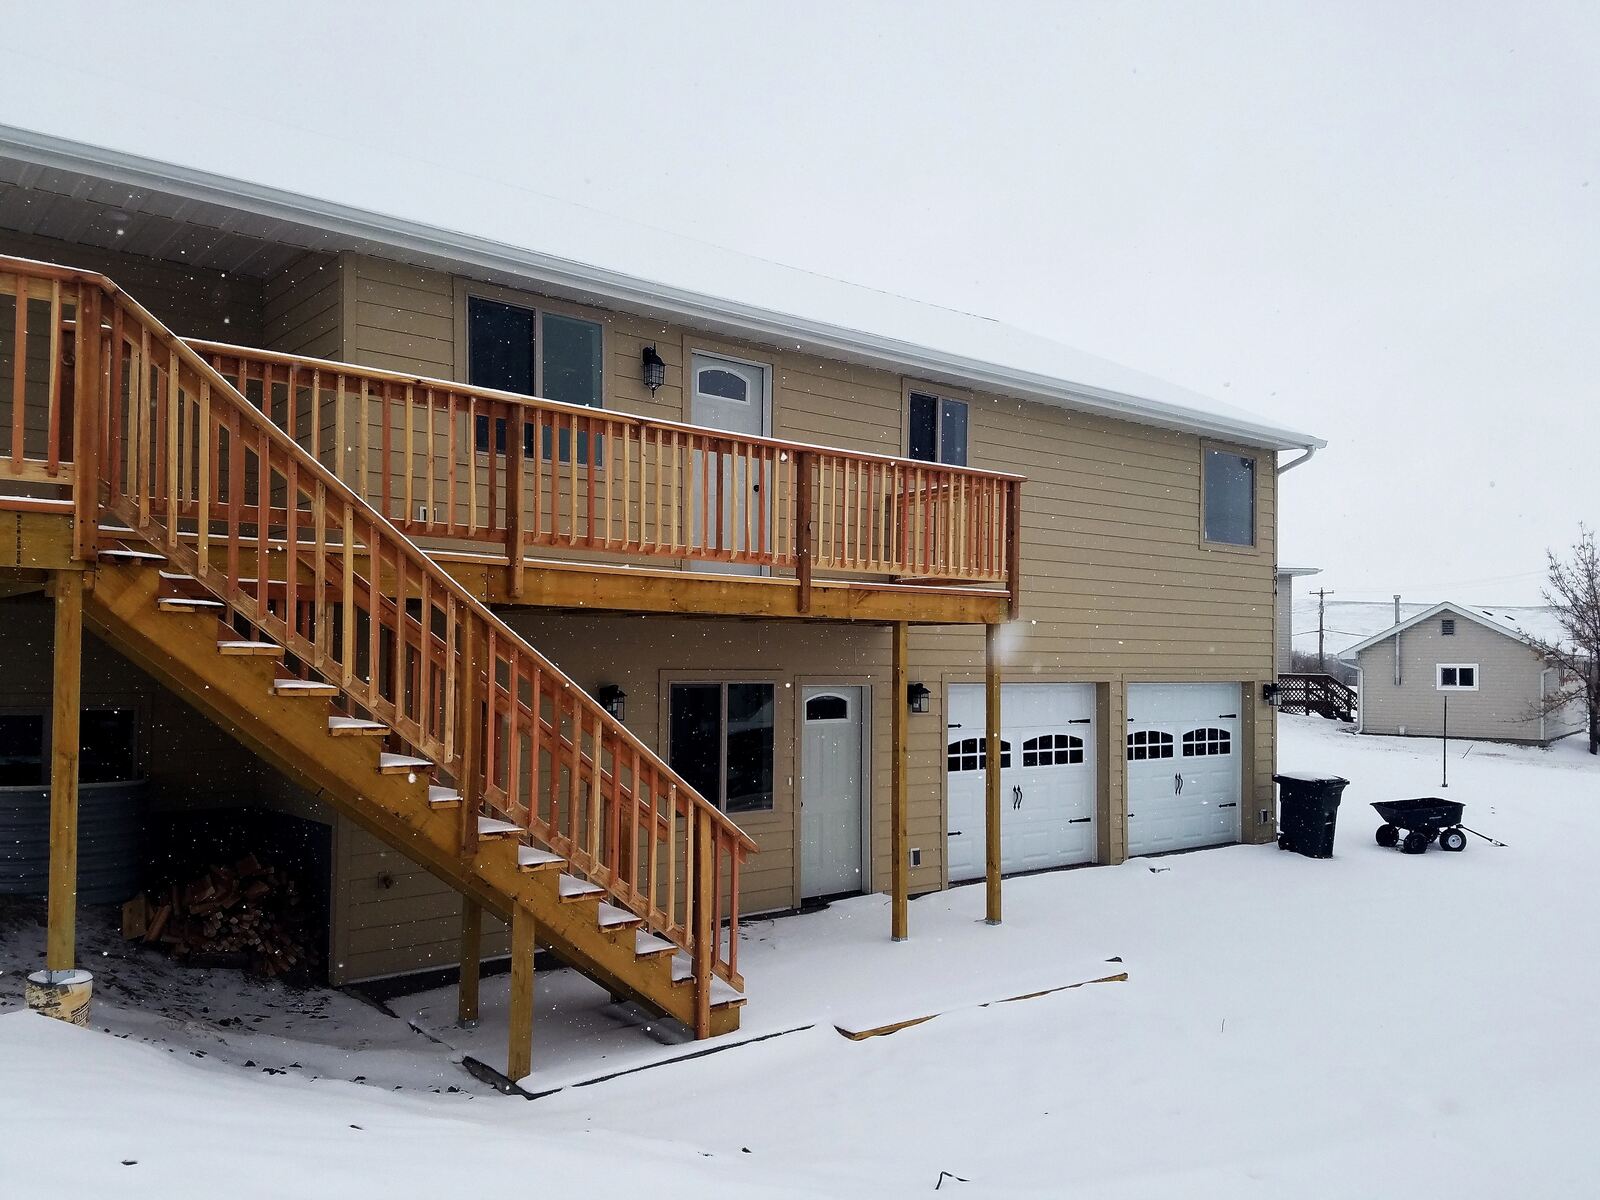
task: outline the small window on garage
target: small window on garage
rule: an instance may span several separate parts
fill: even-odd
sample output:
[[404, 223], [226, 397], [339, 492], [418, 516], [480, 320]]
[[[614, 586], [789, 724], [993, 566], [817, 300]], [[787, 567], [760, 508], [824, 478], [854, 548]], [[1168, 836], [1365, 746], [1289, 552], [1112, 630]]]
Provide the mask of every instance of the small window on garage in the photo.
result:
[[1454, 636], [1456, 632], [1456, 623], [1454, 619], [1441, 619], [1440, 626], [1440, 630], [1441, 636]]
[[1076, 736], [1065, 734], [1048, 734], [1028, 739], [1022, 745], [1022, 766], [1029, 767], [1081, 764], [1084, 760], [1083, 741]]
[[805, 720], [810, 723], [849, 721], [850, 717], [850, 701], [844, 696], [836, 694], [820, 694], [810, 697], [805, 704]]
[[1231, 753], [1231, 734], [1229, 730], [1213, 728], [1204, 728], [1187, 731], [1182, 737], [1182, 753], [1184, 757], [1215, 755], [1226, 755]]
[[1207, 448], [1203, 455], [1204, 541], [1252, 548], [1256, 542], [1256, 460], [1254, 456]]
[[908, 458], [959, 466], [967, 465], [968, 407], [965, 402], [914, 391], [909, 395]]
[[1127, 740], [1127, 760], [1132, 761], [1140, 761], [1152, 759], [1164, 759], [1174, 757], [1174, 739], [1171, 734], [1159, 731], [1142, 730], [1129, 734]]
[[40, 713], [0, 713], [0, 786], [23, 786], [38, 785], [45, 782], [44, 765], [44, 716]]
[[1437, 670], [1436, 690], [1447, 691], [1476, 691], [1479, 686], [1479, 670], [1477, 664], [1438, 664]]
[[86, 710], [80, 716], [80, 780], [85, 783], [102, 783], [132, 781], [139, 777], [136, 714], [131, 708]]
[[[986, 766], [986, 738], [973, 737], [950, 742], [947, 747], [947, 770], [953, 773], [984, 770]], [[1001, 752], [1000, 769], [1007, 769], [1011, 766], [1010, 757], [1011, 748], [1008, 741], [1002, 740], [1000, 744]]]

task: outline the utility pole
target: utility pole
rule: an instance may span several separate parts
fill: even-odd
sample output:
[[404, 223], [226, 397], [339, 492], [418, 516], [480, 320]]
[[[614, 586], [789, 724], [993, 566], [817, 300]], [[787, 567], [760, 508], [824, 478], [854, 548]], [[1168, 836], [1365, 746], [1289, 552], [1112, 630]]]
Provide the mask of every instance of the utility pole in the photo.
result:
[[1326, 674], [1324, 645], [1325, 627], [1324, 619], [1325, 605], [1325, 597], [1329, 594], [1333, 594], [1329, 589], [1321, 588], [1315, 592], [1319, 599], [1318, 620], [1318, 672]]

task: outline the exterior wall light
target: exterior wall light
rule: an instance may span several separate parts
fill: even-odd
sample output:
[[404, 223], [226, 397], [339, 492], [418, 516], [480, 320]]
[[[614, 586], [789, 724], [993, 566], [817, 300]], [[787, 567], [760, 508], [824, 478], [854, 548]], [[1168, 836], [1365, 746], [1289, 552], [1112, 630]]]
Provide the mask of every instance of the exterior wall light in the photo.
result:
[[600, 686], [596, 693], [596, 700], [608, 713], [619, 721], [624, 720], [626, 695], [625, 691], [619, 686], [612, 684]]
[[1267, 682], [1262, 684], [1262, 700], [1267, 704], [1274, 707], [1278, 705], [1281, 694], [1281, 686], [1276, 682]]
[[643, 373], [643, 379], [652, 394], [665, 382], [665, 364], [653, 344], [645, 347], [642, 353]]
[[929, 710], [930, 690], [920, 682], [912, 682], [907, 689], [907, 700], [910, 712], [920, 714], [926, 714]]

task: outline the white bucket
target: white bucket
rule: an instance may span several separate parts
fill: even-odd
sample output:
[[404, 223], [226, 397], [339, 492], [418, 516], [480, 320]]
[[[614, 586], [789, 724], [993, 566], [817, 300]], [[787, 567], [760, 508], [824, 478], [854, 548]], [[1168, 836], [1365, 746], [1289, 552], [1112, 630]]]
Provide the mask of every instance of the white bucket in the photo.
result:
[[27, 1005], [31, 1010], [82, 1027], [88, 1026], [92, 988], [92, 974], [82, 969], [62, 972], [39, 971], [29, 975], [26, 981], [26, 993]]

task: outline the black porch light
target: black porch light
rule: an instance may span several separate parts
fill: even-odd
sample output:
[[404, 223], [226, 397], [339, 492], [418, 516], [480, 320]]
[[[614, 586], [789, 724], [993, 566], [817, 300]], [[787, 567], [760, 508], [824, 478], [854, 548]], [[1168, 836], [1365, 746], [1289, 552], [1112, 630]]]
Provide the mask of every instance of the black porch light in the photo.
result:
[[1279, 704], [1281, 697], [1281, 685], [1276, 682], [1267, 682], [1262, 684], [1262, 700], [1267, 704], [1275, 707]]
[[596, 699], [603, 708], [612, 716], [621, 722], [625, 716], [625, 710], [626, 692], [620, 687], [612, 683], [599, 687], [596, 693]]
[[652, 344], [645, 347], [642, 353], [643, 379], [653, 395], [664, 382], [665, 378], [665, 363]]
[[920, 714], [926, 714], [929, 710], [930, 690], [923, 684], [919, 682], [913, 682], [908, 685], [907, 692], [907, 700], [910, 712]]

